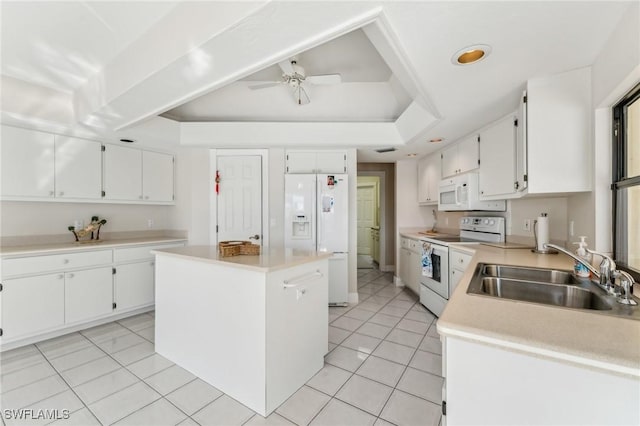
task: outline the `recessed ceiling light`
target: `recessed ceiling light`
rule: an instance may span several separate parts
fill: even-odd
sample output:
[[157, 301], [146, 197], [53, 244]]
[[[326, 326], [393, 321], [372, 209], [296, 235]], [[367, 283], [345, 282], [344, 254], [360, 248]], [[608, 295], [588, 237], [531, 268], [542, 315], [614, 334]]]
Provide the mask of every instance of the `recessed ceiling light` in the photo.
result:
[[481, 44], [466, 47], [461, 49], [452, 56], [451, 60], [453, 64], [458, 65], [468, 65], [479, 61], [487, 57], [491, 52], [491, 47], [487, 45]]
[[417, 153], [411, 153], [406, 155], [409, 157], [416, 157], [417, 155]]
[[440, 137], [436, 138], [433, 138], [428, 141], [431, 143], [438, 143], [444, 141], [444, 138]]

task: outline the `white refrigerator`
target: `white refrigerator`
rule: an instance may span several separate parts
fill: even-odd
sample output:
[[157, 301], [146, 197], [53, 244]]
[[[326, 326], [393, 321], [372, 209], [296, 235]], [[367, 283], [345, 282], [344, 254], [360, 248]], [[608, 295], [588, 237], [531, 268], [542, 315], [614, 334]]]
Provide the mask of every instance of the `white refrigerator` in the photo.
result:
[[334, 253], [329, 260], [329, 305], [346, 305], [348, 301], [348, 207], [349, 200], [348, 193], [348, 174], [285, 174], [285, 247], [328, 252]]

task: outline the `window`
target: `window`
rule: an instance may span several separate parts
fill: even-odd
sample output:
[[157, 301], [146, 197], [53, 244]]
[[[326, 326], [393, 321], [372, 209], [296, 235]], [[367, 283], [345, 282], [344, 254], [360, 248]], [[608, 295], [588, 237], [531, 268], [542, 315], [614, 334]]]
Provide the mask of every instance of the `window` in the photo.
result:
[[640, 278], [640, 85], [638, 85], [613, 108], [613, 139], [614, 143], [613, 152], [613, 210], [614, 254], [615, 259], [620, 268], [631, 273], [638, 282]]

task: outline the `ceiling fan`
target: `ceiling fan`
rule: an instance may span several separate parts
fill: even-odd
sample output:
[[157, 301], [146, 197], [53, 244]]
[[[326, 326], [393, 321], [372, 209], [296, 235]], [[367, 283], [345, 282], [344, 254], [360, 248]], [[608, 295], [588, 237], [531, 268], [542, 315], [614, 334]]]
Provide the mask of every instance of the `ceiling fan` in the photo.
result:
[[303, 83], [309, 83], [315, 85], [323, 85], [338, 84], [342, 82], [341, 75], [337, 74], [313, 75], [306, 75], [304, 68], [297, 64], [296, 57], [290, 60], [282, 61], [278, 63], [283, 72], [282, 76], [282, 80], [249, 85], [248, 87], [253, 90], [259, 90], [283, 84], [287, 85], [292, 89], [296, 102], [300, 105], [308, 104], [310, 100], [303, 86]]

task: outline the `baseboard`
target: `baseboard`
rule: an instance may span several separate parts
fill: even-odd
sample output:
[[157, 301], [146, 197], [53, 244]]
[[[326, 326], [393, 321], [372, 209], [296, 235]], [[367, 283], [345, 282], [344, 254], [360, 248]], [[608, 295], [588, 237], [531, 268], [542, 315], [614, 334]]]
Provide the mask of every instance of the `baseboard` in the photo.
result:
[[398, 287], [403, 287], [405, 286], [403, 282], [400, 277], [396, 276], [394, 276], [394, 284]]
[[359, 299], [358, 294], [357, 292], [353, 293], [349, 293], [348, 296], [348, 303], [351, 304], [358, 304]]
[[387, 272], [394, 272], [395, 270], [395, 266], [393, 265], [380, 265], [379, 267], [380, 271]]

